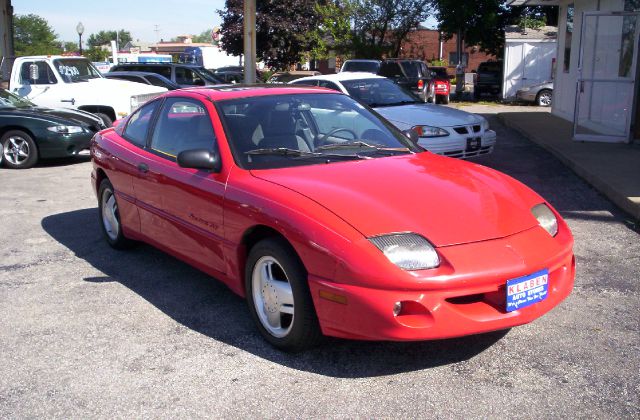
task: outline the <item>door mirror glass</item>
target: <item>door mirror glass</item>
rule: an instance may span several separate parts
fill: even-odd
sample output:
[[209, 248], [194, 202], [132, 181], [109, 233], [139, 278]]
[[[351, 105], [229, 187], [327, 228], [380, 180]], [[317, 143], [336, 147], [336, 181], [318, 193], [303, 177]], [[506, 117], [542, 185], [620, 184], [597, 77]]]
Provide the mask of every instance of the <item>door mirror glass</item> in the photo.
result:
[[29, 67], [29, 78], [34, 82], [39, 79], [39, 69], [37, 64], [31, 64]]
[[180, 152], [177, 157], [177, 162], [179, 166], [186, 168], [190, 168], [208, 170], [215, 172], [220, 172], [221, 168], [221, 163], [219, 154], [215, 151], [206, 149], [193, 149]]

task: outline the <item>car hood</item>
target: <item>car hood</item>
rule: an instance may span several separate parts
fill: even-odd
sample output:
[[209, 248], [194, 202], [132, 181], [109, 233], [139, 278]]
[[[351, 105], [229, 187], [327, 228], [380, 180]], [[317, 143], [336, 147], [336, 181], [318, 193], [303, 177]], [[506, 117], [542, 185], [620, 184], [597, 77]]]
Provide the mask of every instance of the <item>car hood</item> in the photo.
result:
[[105, 128], [101, 119], [89, 113], [82, 111], [70, 109], [53, 109], [42, 107], [33, 107], [29, 108], [13, 108], [3, 109], [2, 112], [11, 112], [12, 115], [18, 115], [28, 117], [33, 117], [45, 119], [54, 123], [68, 125], [79, 125], [87, 127], [92, 127], [96, 129], [100, 129]]
[[482, 122], [482, 117], [468, 112], [444, 106], [424, 103], [426, 104], [414, 104], [384, 107], [375, 108], [375, 111], [396, 125], [402, 123], [402, 129], [419, 124], [426, 125], [431, 125], [439, 127], [449, 127], [461, 125], [477, 124]]
[[536, 226], [537, 222], [530, 210], [532, 206], [543, 201], [537, 194], [516, 181], [494, 170], [467, 162], [438, 156], [426, 152], [417, 154], [375, 159], [266, 170], [251, 170], [254, 176], [297, 192], [321, 205], [347, 222], [366, 237], [397, 232], [413, 232], [423, 235], [436, 246], [445, 246], [493, 239], [507, 236]]

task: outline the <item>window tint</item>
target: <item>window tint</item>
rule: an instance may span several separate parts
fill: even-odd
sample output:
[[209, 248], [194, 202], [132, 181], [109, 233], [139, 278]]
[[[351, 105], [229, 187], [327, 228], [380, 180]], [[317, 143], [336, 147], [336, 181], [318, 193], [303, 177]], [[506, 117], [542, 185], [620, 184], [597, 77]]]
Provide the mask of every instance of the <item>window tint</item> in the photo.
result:
[[152, 85], [162, 87], [169, 89], [173, 89], [173, 86], [169, 84], [166, 80], [161, 79], [160, 77], [150, 75], [146, 75], [148, 76], [145, 76], [148, 82]]
[[404, 70], [405, 76], [411, 78], [415, 78], [419, 77], [419, 63], [416, 62], [404, 61], [400, 63], [402, 64], [401, 65]]
[[385, 62], [381, 66], [379, 74], [386, 77], [392, 77], [390, 78], [396, 77], [403, 76], [402, 72], [398, 63], [396, 62]]
[[[34, 62], [24, 62], [21, 67], [20, 78], [20, 82], [24, 84], [25, 82], [35, 84], [56, 84], [57, 82], [56, 78], [52, 70], [47, 63], [43, 61], [38, 61]], [[38, 68], [38, 79], [32, 80], [30, 76], [30, 65], [35, 64]]]
[[319, 81], [319, 86], [322, 87], [328, 88], [336, 91], [341, 92], [341, 89], [334, 83], [330, 81], [322, 80]]
[[217, 145], [211, 121], [203, 104], [199, 101], [185, 98], [172, 98], [165, 101], [160, 113], [151, 141], [151, 149], [171, 157], [175, 157], [184, 150], [203, 149], [213, 149]]
[[154, 112], [158, 105], [159, 101], [154, 101], [145, 105], [135, 112], [130, 118], [124, 131], [123, 136], [132, 143], [140, 147], [144, 147], [146, 144], [146, 139], [149, 128]]

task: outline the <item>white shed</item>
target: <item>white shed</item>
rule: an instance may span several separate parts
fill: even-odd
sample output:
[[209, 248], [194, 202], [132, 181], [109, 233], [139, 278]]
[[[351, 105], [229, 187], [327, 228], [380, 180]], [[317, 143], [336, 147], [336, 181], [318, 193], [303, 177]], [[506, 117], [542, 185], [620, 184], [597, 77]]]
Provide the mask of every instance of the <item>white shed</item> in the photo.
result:
[[538, 29], [529, 29], [524, 30], [514, 25], [505, 28], [505, 48], [502, 98], [507, 99], [514, 98], [518, 89], [551, 80], [556, 57], [557, 43], [557, 27], [545, 26]]

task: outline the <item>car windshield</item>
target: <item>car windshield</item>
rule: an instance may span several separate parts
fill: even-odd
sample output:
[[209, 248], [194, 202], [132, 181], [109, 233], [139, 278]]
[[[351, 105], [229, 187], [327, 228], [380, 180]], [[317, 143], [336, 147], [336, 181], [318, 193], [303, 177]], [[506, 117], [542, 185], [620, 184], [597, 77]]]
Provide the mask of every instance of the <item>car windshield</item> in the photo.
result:
[[222, 101], [217, 104], [236, 163], [246, 169], [266, 169], [315, 164], [326, 164], [350, 160], [369, 159], [423, 151], [391, 125], [359, 103], [344, 95], [311, 93], [262, 96]]
[[29, 101], [11, 93], [3, 89], [0, 89], [0, 108], [26, 108], [35, 107], [35, 105]]
[[369, 79], [347, 80], [341, 82], [351, 96], [363, 102], [372, 107], [376, 107], [400, 105], [421, 102], [416, 97], [388, 79], [384, 78], [373, 78]]
[[94, 67], [92, 63], [85, 59], [79, 58], [67, 58], [63, 59], [57, 59], [53, 61], [54, 67], [58, 72], [64, 81], [68, 83], [72, 83], [86, 81], [89, 79], [102, 78], [100, 72]]
[[380, 66], [379, 62], [367, 61], [349, 61], [344, 64], [342, 71], [347, 72], [362, 72], [377, 73]]

